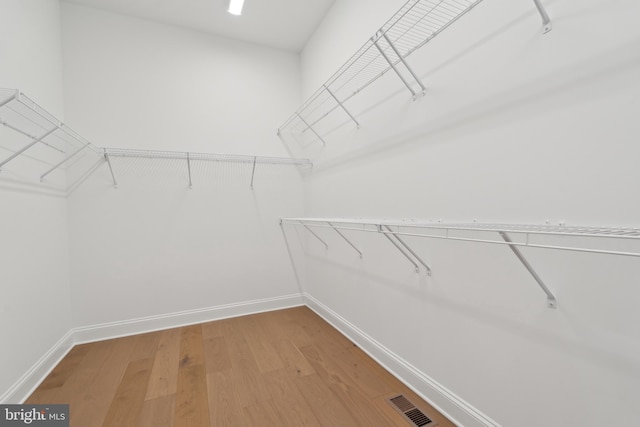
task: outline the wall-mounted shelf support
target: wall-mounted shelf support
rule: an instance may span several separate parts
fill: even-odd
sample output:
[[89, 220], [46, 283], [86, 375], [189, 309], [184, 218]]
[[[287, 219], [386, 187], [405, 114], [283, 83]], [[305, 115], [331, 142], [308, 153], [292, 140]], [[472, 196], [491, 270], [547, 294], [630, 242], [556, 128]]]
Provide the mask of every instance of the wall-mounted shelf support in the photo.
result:
[[542, 4], [541, 0], [534, 0], [534, 2], [541, 16], [543, 23], [543, 34], [547, 33], [552, 30], [552, 25], [551, 20], [544, 7]]
[[511, 239], [506, 232], [500, 231], [499, 234], [519, 260], [529, 272], [543, 291], [547, 296], [547, 304], [549, 308], [557, 308], [557, 302], [555, 297], [536, 272], [526, 259], [518, 248], [511, 243], [513, 243]]
[[116, 188], [117, 188], [117, 182], [114, 173], [112, 165], [110, 159], [109, 154], [106, 148], [103, 149], [104, 153], [104, 157], [108, 165], [113, 182], [113, 187]]
[[84, 145], [67, 157], [41, 175], [40, 180], [40, 182], [43, 182], [45, 177], [58, 168], [87, 148], [87, 145]]
[[297, 116], [306, 127], [308, 129], [312, 131], [321, 142], [322, 142], [323, 146], [326, 146], [326, 142], [324, 140], [315, 130], [301, 115], [296, 113]]
[[328, 249], [328, 244], [313, 231], [310, 227], [303, 223], [301, 223], [311, 234], [325, 246], [325, 249]]
[[[425, 267], [427, 275], [431, 276], [432, 272], [430, 266], [414, 251], [397, 235], [393, 233], [392, 229], [386, 225], [381, 225], [379, 230], [381, 233], [389, 233], [394, 236], [397, 241], [420, 263]], [[384, 229], [388, 230], [385, 232]]]
[[324, 87], [324, 88], [327, 92], [345, 112], [357, 126], [357, 128], [361, 128], [359, 123], [355, 118], [348, 110], [344, 105], [329, 88], [326, 84], [322, 86]]
[[416, 273], [420, 273], [420, 269], [417, 263], [412, 259], [410, 255], [406, 253], [400, 245], [400, 244], [395, 241], [391, 236], [392, 236], [392, 234], [386, 233], [382, 233], [384, 237], [388, 239], [409, 262], [414, 266]]
[[256, 167], [257, 157], [254, 157], [253, 160], [252, 171], [250, 187], [253, 189], [254, 178], [255, 174]]
[[193, 188], [192, 179], [191, 166], [190, 153], [187, 152], [186, 155], [188, 172], [189, 182], [189, 188], [191, 189]]
[[0, 163], [0, 170], [5, 165], [14, 159], [18, 157], [32, 147], [40, 142], [48, 136], [57, 130], [59, 128], [55, 128], [51, 129], [41, 136], [37, 138], [26, 146], [19, 150], [9, 157]]
[[[372, 39], [372, 41], [382, 56], [387, 62], [391, 68], [401, 80], [412, 94], [414, 100], [419, 94], [425, 94], [426, 88], [417, 76], [413, 71], [392, 42], [382, 30], [379, 30]], [[411, 85], [398, 69], [396, 65], [397, 62], [402, 63], [411, 75], [421, 88], [421, 92], [416, 92]], [[388, 44], [399, 60], [396, 62], [392, 61], [383, 48], [381, 47], [379, 42], [382, 37]]]
[[362, 252], [343, 234], [340, 230], [333, 226], [332, 222], [327, 222], [331, 228], [345, 240], [356, 252], [358, 252], [360, 258], [364, 257], [363, 256]]

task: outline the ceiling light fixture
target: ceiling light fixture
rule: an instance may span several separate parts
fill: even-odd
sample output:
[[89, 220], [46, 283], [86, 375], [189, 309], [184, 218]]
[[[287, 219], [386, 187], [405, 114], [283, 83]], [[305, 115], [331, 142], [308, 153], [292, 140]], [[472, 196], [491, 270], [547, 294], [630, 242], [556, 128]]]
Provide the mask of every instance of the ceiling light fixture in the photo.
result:
[[237, 16], [241, 15], [244, 2], [244, 0], [230, 0], [229, 5], [228, 12], [232, 14]]

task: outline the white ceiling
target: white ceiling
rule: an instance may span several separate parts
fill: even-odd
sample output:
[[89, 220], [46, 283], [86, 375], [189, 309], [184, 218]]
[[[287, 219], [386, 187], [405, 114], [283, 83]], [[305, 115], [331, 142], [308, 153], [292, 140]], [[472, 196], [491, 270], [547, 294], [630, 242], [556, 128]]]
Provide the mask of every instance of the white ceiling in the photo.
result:
[[233, 16], [227, 12], [228, 0], [64, 0], [70, 3], [80, 4], [122, 14], [202, 31], [221, 36], [281, 49], [297, 52], [301, 51], [335, 0], [245, 0], [242, 16]]

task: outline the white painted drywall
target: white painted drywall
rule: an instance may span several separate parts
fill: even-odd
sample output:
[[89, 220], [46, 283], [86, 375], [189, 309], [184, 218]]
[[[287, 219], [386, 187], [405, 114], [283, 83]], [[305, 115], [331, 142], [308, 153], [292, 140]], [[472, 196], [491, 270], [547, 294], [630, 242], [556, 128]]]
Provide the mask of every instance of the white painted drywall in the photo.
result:
[[[32, 187], [32, 177], [8, 164], [0, 175], [0, 334], [3, 340], [0, 355], [0, 397], [70, 330], [71, 324], [69, 289], [69, 261], [67, 211], [66, 200], [57, 193]], [[60, 11], [58, 1], [42, 0], [31, 1], [13, 0], [1, 0], [0, 5], [0, 87], [21, 89], [60, 118], [63, 110], [61, 50]], [[25, 145], [30, 141], [2, 128], [0, 155], [3, 159], [11, 153], [7, 149]], [[26, 160], [22, 165], [26, 171], [43, 170], [41, 162]]]
[[[344, 124], [326, 137], [327, 147], [294, 148], [315, 155], [316, 167], [306, 186], [306, 216], [398, 217], [493, 222], [590, 224], [616, 226], [639, 226], [640, 204], [638, 197], [640, 137], [640, 29], [635, 22], [640, 13], [640, 5], [632, 1], [567, 0], [543, 1], [555, 24], [550, 34], [541, 35], [541, 22], [532, 1], [487, 0], [409, 59], [428, 87], [427, 96], [414, 101], [394, 75], [387, 75], [347, 104], [363, 125], [359, 131], [344, 116]], [[640, 313], [637, 309], [640, 259], [538, 250], [523, 251], [558, 298], [558, 310], [546, 309], [544, 294], [506, 247], [411, 238], [406, 239], [433, 267], [433, 278], [417, 277], [409, 263], [380, 235], [346, 232], [365, 253], [363, 260], [334, 233], [319, 230], [330, 246], [328, 253], [311, 237], [307, 243], [305, 288], [313, 297], [501, 425], [525, 427], [541, 423], [556, 426], [635, 425], [640, 414], [636, 401], [640, 384]], [[364, 35], [359, 43], [352, 42], [352, 27], [375, 30], [385, 21], [369, 22], [367, 8], [371, 4], [374, 19], [388, 2], [364, 2], [339, 0], [303, 53], [304, 93], [309, 94], [350, 56], [343, 46], [358, 48], [370, 34]], [[443, 407], [452, 407], [443, 397], [432, 393], [429, 398]]]
[[[187, 163], [174, 161], [169, 167], [153, 163], [112, 159], [120, 188], [113, 190], [108, 168], [102, 167], [69, 198], [74, 325], [84, 326], [289, 295], [299, 292], [277, 219], [293, 212], [303, 213], [302, 179], [296, 169], [257, 165], [254, 189], [250, 189], [251, 165], [193, 164], [193, 190], [188, 189]], [[300, 102], [299, 59], [297, 55], [219, 38], [205, 34], [65, 3], [63, 7], [63, 29], [65, 108], [69, 120], [101, 146], [128, 148], [280, 156], [289, 155], [276, 137], [276, 125]]]

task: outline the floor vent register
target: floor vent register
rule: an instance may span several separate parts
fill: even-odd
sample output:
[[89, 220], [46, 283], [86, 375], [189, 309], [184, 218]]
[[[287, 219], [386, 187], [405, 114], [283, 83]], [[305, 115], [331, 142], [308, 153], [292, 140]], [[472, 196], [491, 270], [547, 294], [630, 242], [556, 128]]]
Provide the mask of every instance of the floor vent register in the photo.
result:
[[420, 427], [425, 426], [434, 427], [437, 425], [433, 421], [412, 403], [403, 395], [399, 395], [388, 399], [389, 403], [413, 425]]

